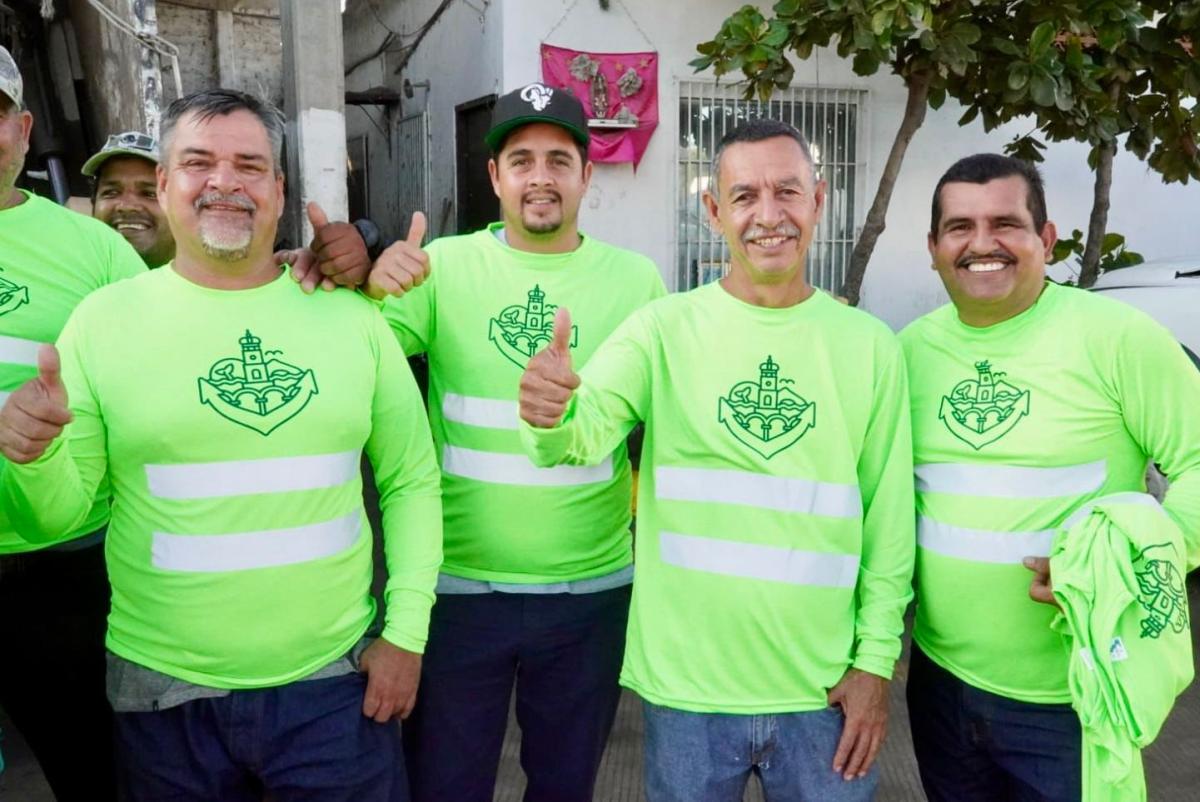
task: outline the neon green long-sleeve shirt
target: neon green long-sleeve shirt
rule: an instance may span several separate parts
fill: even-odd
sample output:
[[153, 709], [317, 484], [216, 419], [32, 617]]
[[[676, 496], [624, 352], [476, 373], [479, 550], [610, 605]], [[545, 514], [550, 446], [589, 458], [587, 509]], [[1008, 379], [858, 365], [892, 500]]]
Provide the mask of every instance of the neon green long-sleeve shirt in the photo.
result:
[[827, 706], [826, 693], [851, 666], [889, 678], [900, 650], [903, 612], [909, 598], [914, 545], [910, 441], [905, 372], [900, 347], [883, 324], [818, 292], [798, 305], [777, 310], [745, 304], [715, 284], [653, 303], [629, 318], [580, 371], [582, 382], [562, 423], [551, 430], [521, 426], [525, 449], [538, 464], [595, 463], [639, 420], [646, 422], [639, 500], [634, 589], [622, 683], [655, 704], [699, 712], [758, 713], [816, 710]]
[[198, 286], [166, 267], [93, 293], [76, 309], [59, 340], [63, 378], [75, 419], [39, 460], [10, 468], [3, 480], [3, 499], [21, 535], [42, 540], [70, 530], [86, 515], [101, 477], [111, 478], [113, 500], [106, 555], [114, 595], [106, 646], [121, 657], [189, 682], [220, 688], [264, 687], [296, 680], [342, 655], [364, 634], [375, 613], [370, 594], [372, 539], [362, 506], [360, 455], [365, 448], [380, 488], [387, 566], [385, 639], [405, 649], [423, 651], [441, 551], [441, 524], [437, 467], [420, 397], [404, 358], [376, 307], [353, 292], [304, 295], [286, 274], [254, 290], [220, 291]]
[[1070, 655], [1069, 679], [1072, 701], [1082, 724], [1084, 799], [1090, 802], [1136, 802], [1147, 798], [1140, 750], [1153, 742], [1179, 695], [1193, 680], [1192, 630], [1187, 598], [1184, 538], [1175, 523], [1149, 494], [1124, 493], [1104, 497], [1073, 515], [1056, 534], [1050, 558], [1054, 594], [1064, 612], [1054, 620]]
[[[0, 402], [35, 374], [38, 347], [56, 340], [75, 306], [95, 289], [147, 271], [143, 261], [121, 235], [101, 222], [24, 191], [24, 202], [0, 211]], [[102, 484], [89, 512], [74, 531], [55, 534], [68, 539], [88, 534], [104, 524], [108, 517], [107, 486]], [[0, 554], [20, 553], [43, 547], [20, 538], [0, 511]], [[8, 461], [0, 456], [0, 471], [4, 470]]]
[[535, 468], [522, 453], [517, 430], [519, 381], [527, 359], [550, 340], [556, 308], [566, 306], [572, 315], [571, 350], [577, 365], [585, 364], [597, 347], [631, 312], [666, 293], [657, 270], [648, 258], [588, 237], [572, 252], [544, 254], [517, 250], [498, 240], [496, 224], [475, 234], [437, 239], [428, 246], [431, 276], [418, 288], [385, 304], [385, 315], [407, 354], [428, 353], [430, 370], [429, 414], [443, 475], [445, 530], [445, 574], [476, 580], [525, 585], [574, 581], [610, 574], [630, 565], [631, 472], [624, 441], [616, 442], [599, 464], [588, 468]]
[[1067, 656], [1057, 635], [1049, 629], [1054, 609], [1029, 599], [1030, 573], [1020, 562], [1024, 556], [1048, 556], [1055, 529], [1081, 504], [1108, 493], [1145, 490], [1144, 475], [1148, 459], [1155, 460], [1172, 481], [1164, 506], [1188, 539], [1190, 566], [1200, 560], [1200, 392], [1200, 376], [1168, 332], [1138, 310], [1113, 299], [1048, 283], [1037, 303], [1017, 316], [984, 329], [963, 325], [952, 306], [943, 307], [911, 324], [900, 336], [906, 352], [911, 390], [918, 522], [916, 642], [934, 661], [975, 687], [1030, 703], [1067, 703]]

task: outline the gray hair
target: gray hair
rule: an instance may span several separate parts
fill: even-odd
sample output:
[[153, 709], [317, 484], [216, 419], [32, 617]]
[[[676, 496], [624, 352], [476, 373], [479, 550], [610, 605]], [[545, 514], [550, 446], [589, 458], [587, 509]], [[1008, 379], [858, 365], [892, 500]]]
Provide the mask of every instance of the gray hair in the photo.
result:
[[758, 142], [779, 137], [788, 137], [798, 144], [806, 161], [812, 170], [815, 181], [816, 171], [808, 142], [802, 133], [792, 125], [781, 121], [770, 119], [755, 119], [746, 122], [727, 132], [718, 143], [712, 159], [709, 189], [714, 198], [718, 195], [720, 160], [726, 148], [733, 144]]
[[187, 114], [195, 114], [199, 121], [205, 122], [217, 116], [225, 116], [237, 111], [245, 110], [257, 117], [266, 130], [271, 147], [275, 171], [277, 175], [282, 173], [282, 147], [285, 125], [284, 115], [272, 104], [243, 92], [227, 89], [213, 89], [198, 91], [174, 100], [167, 109], [161, 122], [160, 141], [160, 152], [165, 163], [170, 151], [170, 141], [180, 120]]

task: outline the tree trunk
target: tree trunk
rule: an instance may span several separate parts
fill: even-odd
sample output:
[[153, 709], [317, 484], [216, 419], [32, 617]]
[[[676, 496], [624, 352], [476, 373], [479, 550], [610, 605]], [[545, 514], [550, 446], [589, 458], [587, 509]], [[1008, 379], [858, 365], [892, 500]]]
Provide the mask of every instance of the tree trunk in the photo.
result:
[[1117, 144], [1115, 138], [1100, 146], [1095, 175], [1093, 204], [1091, 212], [1085, 249], [1082, 255], [1078, 286], [1082, 288], [1091, 287], [1098, 277], [1102, 245], [1106, 232], [1108, 212], [1110, 207], [1110, 194], [1112, 179], [1112, 166]]
[[867, 266], [877, 240], [886, 228], [886, 214], [907, 148], [915, 133], [923, 123], [926, 114], [929, 88], [932, 78], [932, 72], [920, 72], [909, 76], [905, 81], [908, 91], [905, 111], [880, 179], [874, 200], [866, 218], [863, 229], [851, 257], [845, 280], [840, 292], [854, 307], [859, 303], [861, 286]]

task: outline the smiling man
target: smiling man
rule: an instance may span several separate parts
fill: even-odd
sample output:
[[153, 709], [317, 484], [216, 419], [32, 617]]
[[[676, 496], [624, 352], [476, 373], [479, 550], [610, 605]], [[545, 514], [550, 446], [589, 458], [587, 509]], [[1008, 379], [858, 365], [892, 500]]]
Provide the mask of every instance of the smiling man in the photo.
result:
[[422, 226], [383, 254], [372, 275], [399, 269], [398, 292], [429, 275], [415, 290], [388, 301], [384, 312], [407, 354], [428, 353], [430, 368], [429, 416], [441, 458], [445, 517], [445, 551], [418, 706], [404, 733], [415, 799], [421, 802], [491, 802], [514, 686], [528, 801], [589, 800], [620, 694], [617, 678], [624, 644], [631, 581], [630, 466], [624, 443], [613, 442], [599, 467], [537, 470], [521, 452], [517, 431], [517, 386], [527, 360], [551, 337], [554, 308], [565, 304], [578, 311], [569, 346], [582, 363], [632, 311], [665, 292], [656, 267], [647, 259], [580, 233], [577, 215], [592, 174], [587, 123], [580, 103], [569, 94], [534, 82], [498, 99], [486, 141], [492, 153], [489, 170], [503, 219], [474, 234], [439, 239], [420, 250]]
[[622, 683], [644, 699], [646, 795], [651, 802], [739, 802], [751, 772], [760, 776], [768, 800], [869, 800], [878, 780], [874, 761], [887, 729], [887, 684], [900, 651], [903, 612], [909, 599], [913, 552], [911, 460], [905, 372], [899, 344], [883, 324], [808, 285], [807, 257], [826, 194], [801, 133], [785, 123], [759, 119], [728, 132], [714, 154], [714, 188], [704, 196], [712, 226], [723, 234], [730, 253], [729, 274], [719, 282], [651, 303], [620, 326], [576, 376], [572, 368], [570, 316], [559, 309], [553, 342], [530, 361], [521, 382], [522, 443], [536, 463], [582, 470], [603, 460], [637, 422], [645, 421], [647, 432], [640, 471], [637, 570]]
[[[112, 517], [106, 547], [114, 600], [108, 623], [108, 694], [115, 713], [122, 798], [134, 801], [309, 799], [351, 802], [406, 802], [408, 795], [396, 717], [406, 716], [414, 701], [442, 544], [438, 475], [422, 402], [402, 354], [377, 308], [357, 293], [339, 291], [306, 296], [274, 261], [272, 247], [285, 193], [280, 159], [284, 122], [277, 110], [239, 91], [209, 90], [175, 100], [164, 115], [157, 192], [177, 245], [171, 265], [94, 292], [75, 309], [55, 348], [42, 347], [35, 377], [14, 391], [0, 411], [0, 449], [10, 461], [0, 494], [20, 536], [44, 542], [78, 529], [102, 480], [112, 481]], [[365, 450], [380, 492], [387, 573], [382, 631], [375, 631], [376, 606], [371, 596], [372, 538], [363, 508], [359, 464]]]
[[126, 132], [110, 136], [102, 149], [87, 160], [81, 171], [83, 175], [93, 178], [93, 216], [115, 229], [135, 248], [148, 268], [156, 268], [170, 261], [174, 255], [174, 241], [162, 208], [157, 199], [156, 168], [159, 162], [158, 143], [152, 136], [139, 132]]
[[[1104, 494], [1143, 490], [1147, 460], [1154, 460], [1173, 482], [1163, 505], [1189, 538], [1189, 567], [1200, 560], [1200, 377], [1168, 332], [1136, 309], [1101, 296], [1047, 282], [1044, 266], [1056, 240], [1055, 224], [1048, 222], [1041, 176], [1030, 164], [999, 155], [981, 153], [956, 162], [939, 181], [933, 196], [929, 251], [952, 302], [913, 323], [901, 333], [910, 375], [918, 521], [917, 606], [912, 663], [907, 689], [915, 749], [926, 793], [932, 802], [1002, 802], [1032, 799], [1079, 802], [1081, 793], [1081, 733], [1068, 688], [1068, 656], [1051, 624], [1057, 611], [1049, 605], [1045, 563], [1055, 531], [1078, 507]], [[1039, 570], [1032, 588], [1026, 564]]]

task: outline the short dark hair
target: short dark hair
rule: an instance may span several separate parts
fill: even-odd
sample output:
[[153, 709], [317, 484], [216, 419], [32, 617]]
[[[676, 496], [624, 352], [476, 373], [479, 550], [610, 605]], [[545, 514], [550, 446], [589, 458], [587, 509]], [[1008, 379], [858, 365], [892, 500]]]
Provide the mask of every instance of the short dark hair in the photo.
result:
[[167, 109], [162, 120], [159, 139], [162, 161], [166, 162], [170, 151], [169, 142], [181, 117], [193, 112], [202, 123], [218, 116], [225, 116], [244, 109], [256, 116], [266, 129], [271, 146], [276, 175], [282, 173], [282, 145], [285, 123], [282, 113], [272, 104], [241, 91], [220, 88], [198, 91], [174, 100]]
[[816, 177], [815, 164], [811, 154], [809, 144], [803, 134], [792, 125], [778, 120], [761, 118], [748, 121], [728, 131], [720, 140], [713, 154], [709, 190], [715, 198], [719, 181], [720, 160], [726, 148], [737, 143], [752, 143], [780, 137], [790, 138], [799, 145], [805, 159], [812, 169], [814, 180]]
[[[490, 155], [492, 160], [499, 164], [499, 157], [502, 152], [509, 138], [526, 126], [521, 126], [511, 130], [499, 141], [495, 150], [491, 151]], [[573, 143], [581, 159], [581, 170], [590, 161], [589, 150], [588, 146], [583, 145], [572, 137]], [[564, 128], [563, 132], [571, 133]]]
[[961, 159], [953, 164], [940, 178], [933, 192], [930, 234], [936, 242], [942, 212], [940, 194], [944, 184], [955, 182], [985, 184], [993, 180], [1017, 176], [1023, 178], [1027, 186], [1026, 203], [1036, 231], [1040, 233], [1046, 224], [1047, 216], [1043, 180], [1036, 166], [1023, 160], [994, 153], [979, 153]]

